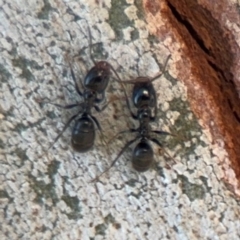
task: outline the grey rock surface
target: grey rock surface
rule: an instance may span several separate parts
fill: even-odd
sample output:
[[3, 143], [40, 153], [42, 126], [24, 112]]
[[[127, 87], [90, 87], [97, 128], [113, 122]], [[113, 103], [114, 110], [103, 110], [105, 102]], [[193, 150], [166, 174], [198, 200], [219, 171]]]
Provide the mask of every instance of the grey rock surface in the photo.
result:
[[[158, 120], [152, 124], [152, 128], [171, 132], [177, 136], [159, 137], [164, 146], [164, 150], [160, 151], [158, 147], [154, 146], [156, 164], [148, 172], [138, 173], [132, 169], [130, 158], [134, 145], [127, 150], [113, 168], [95, 182], [90, 182], [109, 166], [126, 142], [133, 138], [135, 134], [125, 134], [107, 144], [115, 134], [130, 127], [137, 127], [138, 123], [130, 118], [121, 86], [114, 79], [114, 74], [107, 92], [107, 99], [118, 98], [103, 113], [93, 113], [98, 118], [103, 130], [104, 139], [97, 137], [94, 149], [84, 154], [77, 153], [72, 150], [70, 142], [72, 125], [64, 132], [62, 137], [49, 149], [56, 136], [60, 133], [67, 121], [77, 110], [62, 110], [53, 105], [40, 103], [45, 100], [63, 105], [82, 101], [75, 90], [70, 71], [70, 63], [80, 83], [93, 64], [89, 54], [89, 46], [88, 25], [91, 31], [93, 55], [95, 59], [108, 61], [116, 69], [123, 81], [142, 76], [153, 77], [161, 71], [165, 61], [170, 53], [168, 49], [169, 39], [160, 42], [147, 31], [138, 1], [97, 1], [93, 0], [67, 1], [50, 0], [38, 1], [12, 0], [11, 2], [0, 0], [0, 7], [0, 139], [0, 239], [7, 239], [162, 239], [240, 239], [240, 203], [224, 184], [224, 169], [234, 181], [234, 173], [230, 168], [227, 154], [221, 141], [213, 144], [208, 130], [202, 129], [189, 108], [186, 90], [182, 83], [176, 79], [175, 58], [170, 58], [165, 75], [154, 82], [158, 98]], [[131, 98], [131, 86], [127, 86], [127, 93]]]

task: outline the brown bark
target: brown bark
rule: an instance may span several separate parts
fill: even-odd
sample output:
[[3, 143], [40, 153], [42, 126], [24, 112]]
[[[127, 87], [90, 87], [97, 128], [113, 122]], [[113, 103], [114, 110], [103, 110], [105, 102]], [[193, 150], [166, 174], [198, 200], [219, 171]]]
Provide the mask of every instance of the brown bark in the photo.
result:
[[[157, 15], [156, 8], [157, 10], [162, 3], [161, 14], [167, 19], [166, 28], [171, 29], [174, 38], [182, 44], [182, 59], [176, 63], [179, 71], [179, 79], [183, 81], [187, 87], [188, 95], [192, 109], [198, 118], [202, 121], [204, 126], [210, 129], [214, 140], [223, 139], [237, 177], [240, 181], [240, 113], [239, 94], [237, 91], [240, 85], [239, 79], [237, 79], [237, 68], [239, 64], [239, 48], [236, 37], [232, 31], [231, 27], [226, 26], [227, 21], [237, 24], [239, 23], [239, 15], [234, 7], [229, 5], [227, 1], [203, 1], [187, 0], [173, 1], [175, 0], [159, 1], [145, 1], [145, 9], [147, 14]], [[162, 36], [167, 29], [160, 26], [154, 34]], [[191, 74], [187, 75], [185, 58], [190, 60], [190, 67]], [[150, 20], [149, 24], [156, 25], [156, 22]]]

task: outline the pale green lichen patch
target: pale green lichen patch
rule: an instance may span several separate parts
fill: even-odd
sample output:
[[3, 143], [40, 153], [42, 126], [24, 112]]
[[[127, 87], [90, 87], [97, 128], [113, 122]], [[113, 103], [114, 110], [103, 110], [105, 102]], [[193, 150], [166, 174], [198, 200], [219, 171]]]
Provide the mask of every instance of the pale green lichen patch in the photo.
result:
[[137, 13], [138, 18], [144, 20], [145, 18], [143, 4], [144, 4], [143, 1], [134, 1], [134, 3], [136, 6], [138, 10]]
[[0, 137], [0, 148], [3, 149], [4, 149], [4, 142]]
[[[202, 131], [200, 126], [196, 118], [192, 112], [191, 111], [188, 102], [184, 101], [180, 98], [174, 98], [173, 100], [168, 102], [169, 104], [169, 111], [175, 111], [180, 113], [173, 126], [171, 126], [166, 120], [166, 124], [170, 127], [170, 132], [175, 136], [170, 136], [167, 141], [164, 142], [164, 146], [166, 146], [173, 151], [175, 147], [180, 144], [182, 148], [180, 153], [177, 153], [182, 155], [183, 156], [188, 156], [188, 155], [193, 153], [195, 148], [199, 145], [206, 146], [204, 142], [200, 140], [200, 136], [202, 135]], [[166, 119], [166, 115], [168, 111], [167, 112], [159, 111], [158, 116], [159, 119]], [[185, 146], [186, 141], [187, 142], [192, 142], [188, 145], [190, 146]], [[190, 114], [193, 117], [189, 118]], [[194, 138], [194, 141], [191, 140]]]
[[30, 67], [37, 70], [42, 70], [43, 68], [43, 67], [39, 65], [36, 61], [32, 60], [29, 60], [25, 58], [21, 57], [20, 57], [12, 60], [13, 67], [14, 66], [19, 68], [23, 71], [22, 72], [20, 75], [21, 78], [24, 78], [28, 81], [26, 82], [34, 81], [35, 79], [34, 74], [33, 76], [32, 71], [29, 70], [29, 66]]
[[54, 160], [51, 164], [49, 164], [47, 172], [51, 182], [47, 183], [43, 180], [40, 180], [34, 176], [30, 173], [29, 176], [31, 187], [36, 194], [36, 196], [35, 201], [40, 204], [44, 204], [44, 200], [48, 199], [48, 198], [52, 200], [52, 204], [55, 205], [56, 205], [57, 202], [59, 202], [59, 197], [56, 192], [54, 175], [57, 173], [59, 166], [60, 163], [59, 162]]
[[8, 82], [10, 79], [12, 75], [10, 73], [4, 66], [3, 64], [0, 64], [0, 77], [1, 81], [0, 82], [0, 86], [1, 86], [3, 82]]
[[68, 213], [65, 214], [67, 215], [69, 219], [73, 219], [78, 220], [76, 219], [82, 218], [82, 217], [81, 213], [80, 215], [81, 209], [79, 205], [80, 203], [78, 198], [77, 197], [73, 197], [68, 195], [63, 195], [61, 199], [65, 202], [68, 207], [70, 207], [71, 211]]
[[15, 131], [19, 133], [23, 132], [21, 131], [26, 131], [28, 128], [29, 127], [21, 123], [17, 124], [16, 124], [14, 128]]
[[135, 40], [139, 39], [139, 33], [137, 29], [135, 29], [131, 31], [131, 41], [135, 41]]
[[107, 231], [109, 225], [111, 225], [115, 227], [117, 229], [121, 228], [121, 225], [118, 223], [116, 221], [113, 215], [112, 214], [108, 214], [105, 218], [104, 216], [104, 223], [99, 224], [95, 226], [95, 233], [96, 235], [100, 235], [105, 236], [106, 232], [106, 229]]
[[114, 29], [116, 36], [117, 39], [119, 40], [123, 38], [123, 36], [122, 29], [133, 24], [128, 18], [125, 14], [124, 11], [128, 5], [127, 6], [126, 1], [122, 0], [112, 0], [112, 6], [109, 12], [109, 22], [113, 29]]
[[3, 198], [9, 198], [9, 196], [7, 192], [8, 191], [2, 190], [0, 190], [0, 199]]
[[17, 165], [22, 166], [27, 159], [28, 161], [28, 157], [26, 153], [26, 150], [24, 150], [20, 148], [16, 148], [14, 152], [14, 154], [16, 154], [19, 160], [19, 164], [18, 162]]
[[36, 195], [35, 202], [41, 205], [43, 204], [45, 199], [49, 199], [48, 198], [52, 200], [52, 204], [55, 205], [59, 200], [59, 199], [56, 193], [55, 186], [52, 182], [48, 184], [41, 180], [38, 180], [34, 177], [30, 175], [29, 174], [30, 184], [31, 182], [31, 187], [35, 193]]
[[104, 220], [106, 224], [110, 224], [111, 223], [112, 224], [116, 222], [115, 218], [110, 214], [108, 214], [104, 219]]
[[55, 112], [51, 111], [47, 111], [46, 114], [47, 117], [53, 120], [54, 119], [56, 119], [58, 117]]
[[108, 58], [108, 52], [103, 48], [103, 44], [101, 43], [96, 43], [92, 45], [92, 55], [94, 60], [97, 59], [95, 60], [99, 59], [103, 60]]
[[60, 162], [55, 160], [51, 162], [48, 166], [48, 174], [52, 179], [54, 176], [57, 172], [59, 168], [60, 164]]
[[130, 179], [124, 183], [128, 185], [131, 187], [135, 187], [137, 182], [137, 180], [135, 179]]
[[43, 0], [44, 4], [44, 5], [40, 11], [37, 15], [39, 19], [49, 19], [49, 16], [50, 12], [54, 10], [48, 0]]
[[95, 226], [95, 233], [96, 235], [100, 235], [105, 236], [105, 232], [107, 228], [106, 224], [102, 223], [103, 224], [97, 224], [99, 225]]
[[204, 184], [202, 185], [200, 185], [189, 182], [188, 178], [182, 175], [183, 176], [178, 176], [179, 180], [180, 178], [181, 184], [182, 192], [187, 195], [191, 202], [197, 199], [204, 199], [204, 198], [206, 194], [206, 188]]

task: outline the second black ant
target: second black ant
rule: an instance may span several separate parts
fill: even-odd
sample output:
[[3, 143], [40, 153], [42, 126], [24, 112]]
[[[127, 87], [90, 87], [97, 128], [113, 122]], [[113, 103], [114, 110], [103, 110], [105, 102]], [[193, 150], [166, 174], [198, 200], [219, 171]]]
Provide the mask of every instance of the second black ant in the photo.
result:
[[151, 130], [150, 122], [154, 122], [156, 120], [157, 112], [157, 103], [156, 92], [153, 86], [152, 82], [162, 76], [165, 71], [170, 55], [169, 55], [164, 65], [162, 72], [156, 76], [152, 78], [144, 77], [139, 77], [133, 80], [127, 81], [122, 82], [124, 83], [133, 84], [132, 96], [132, 100], [133, 104], [137, 110], [136, 114], [132, 112], [130, 105], [125, 89], [124, 90], [127, 106], [131, 114], [132, 118], [139, 121], [139, 127], [135, 129], [131, 129], [120, 132], [118, 135], [124, 133], [130, 132], [137, 133], [137, 136], [133, 139], [126, 143], [115, 159], [108, 168], [97, 177], [94, 179], [97, 179], [103, 174], [107, 172], [118, 160], [128, 147], [129, 147], [135, 142], [139, 140], [133, 151], [131, 160], [133, 168], [138, 171], [141, 172], [147, 171], [150, 168], [154, 161], [154, 152], [150, 142], [154, 143], [161, 148], [163, 148], [163, 146], [159, 140], [152, 136], [152, 132], [159, 135], [172, 135], [171, 133], [163, 131], [155, 130]]
[[92, 111], [93, 107], [96, 111], [101, 112], [107, 107], [108, 103], [101, 107], [98, 105], [105, 100], [105, 92], [109, 82], [110, 76], [112, 70], [119, 80], [120, 79], [118, 75], [112, 66], [112, 65], [105, 61], [101, 61], [97, 62], [93, 59], [91, 47], [92, 47], [91, 34], [88, 26], [88, 31], [90, 42], [89, 47], [90, 53], [90, 57], [94, 64], [94, 65], [88, 72], [84, 79], [83, 84], [83, 91], [80, 90], [75, 76], [72, 68], [70, 65], [72, 79], [73, 79], [77, 93], [83, 98], [83, 102], [79, 103], [72, 104], [64, 106], [57, 104], [49, 103], [64, 109], [70, 109], [75, 107], [79, 107], [81, 109], [75, 115], [70, 118], [49, 148], [51, 148], [56, 142], [71, 123], [74, 120], [80, 115], [80, 116], [76, 121], [72, 131], [71, 143], [74, 150], [78, 152], [85, 152], [89, 150], [93, 147], [95, 139], [95, 125], [97, 126], [98, 130], [102, 133], [101, 127], [96, 117], [92, 116]]

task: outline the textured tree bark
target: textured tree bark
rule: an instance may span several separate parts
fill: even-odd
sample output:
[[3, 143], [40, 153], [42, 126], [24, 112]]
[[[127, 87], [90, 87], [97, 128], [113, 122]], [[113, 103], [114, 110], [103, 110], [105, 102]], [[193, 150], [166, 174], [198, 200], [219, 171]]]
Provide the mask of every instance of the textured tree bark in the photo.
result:
[[[181, 55], [181, 59], [176, 63], [178, 70], [178, 76], [184, 82], [187, 87], [188, 96], [192, 109], [202, 124], [211, 131], [213, 142], [217, 142], [219, 139], [223, 140], [237, 178], [239, 182], [240, 176], [240, 142], [239, 138], [240, 132], [240, 112], [239, 95], [240, 91], [239, 64], [239, 42], [238, 31], [236, 27], [239, 23], [239, 14], [237, 4], [232, 4], [227, 1], [216, 2], [212, 1], [194, 1], [190, 0], [176, 1], [145, 1], [145, 6], [146, 12], [150, 15], [148, 23], [155, 26], [154, 33], [161, 36], [165, 32], [167, 27], [157, 26], [157, 17], [151, 17], [160, 13], [167, 19], [167, 26], [174, 30], [170, 33], [172, 38], [176, 39], [182, 44]], [[186, 64], [185, 59], [189, 60], [189, 66], [190, 72], [186, 73]], [[230, 183], [234, 179], [229, 179], [226, 168], [226, 181]], [[162, 2], [162, 6], [160, 8], [160, 2]]]
[[[236, 92], [239, 87], [239, 36], [239, 16], [237, 3], [224, 1], [218, 4], [211, 1], [155, 1], [113, 0], [104, 1], [88, 0], [68, 1], [60, 0], [26, 1], [22, 0], [0, 1], [0, 146], [0, 205], [1, 239], [127, 239], [160, 239], [240, 239], [239, 187], [238, 183], [239, 171], [239, 99]], [[85, 153], [75, 153], [71, 147], [71, 130], [74, 123], [69, 126], [53, 147], [49, 148], [70, 117], [77, 113], [78, 109], [60, 109], [53, 105], [41, 102], [42, 100], [64, 105], [83, 101], [76, 91], [70, 71], [71, 65], [82, 90], [82, 79], [94, 64], [90, 57], [89, 26], [92, 38], [92, 52], [95, 60], [105, 60], [113, 65], [123, 82], [141, 76], [155, 77], [162, 69], [170, 53], [171, 57], [163, 76], [153, 82], [158, 99], [158, 120], [151, 124], [152, 129], [171, 132], [174, 136], [154, 136], [164, 145], [163, 150], [151, 143], [154, 148], [155, 164], [148, 172], [140, 173], [133, 170], [131, 164], [131, 155], [136, 143], [128, 148], [113, 167], [96, 182], [90, 182], [108, 167], [128, 141], [135, 138], [134, 133], [126, 133], [117, 138], [113, 138], [118, 132], [138, 126], [138, 122], [131, 118], [121, 86], [112, 74], [106, 97], [110, 104], [103, 113], [92, 112], [98, 120], [103, 130], [103, 140], [98, 131], [94, 149]], [[126, 84], [127, 94], [131, 102], [131, 86]]]

